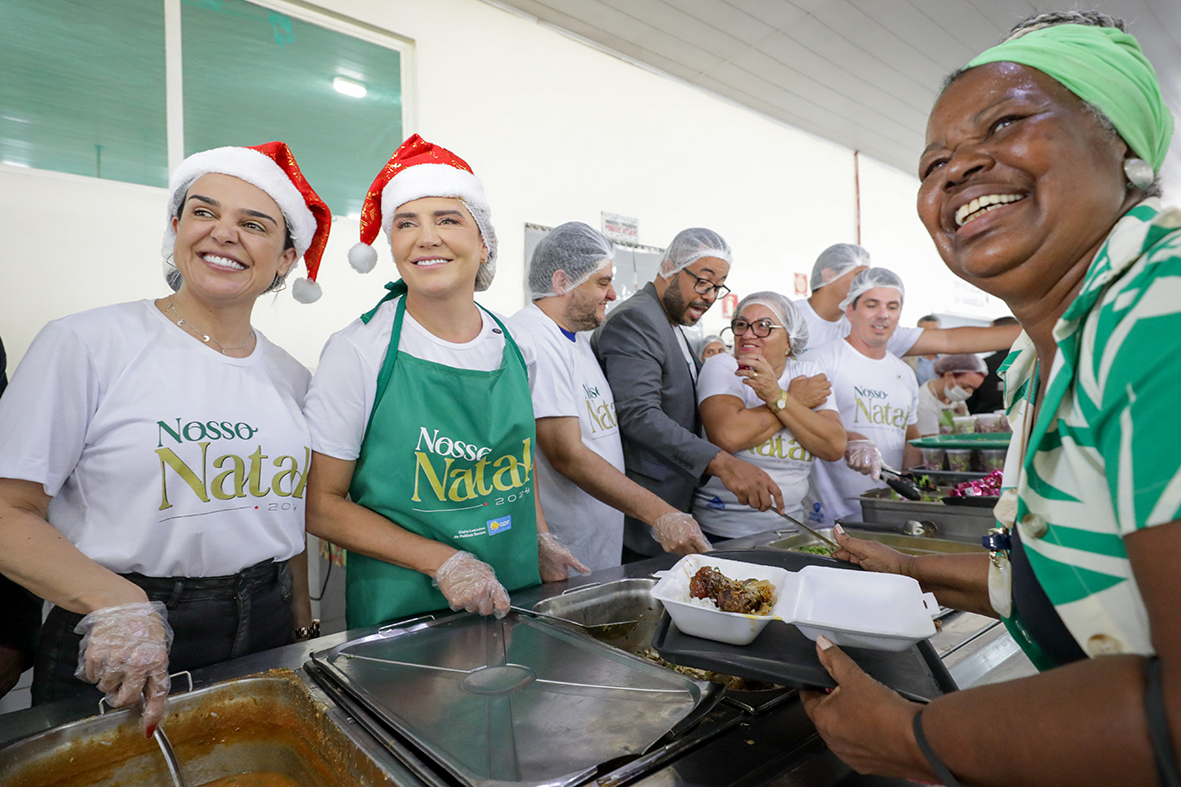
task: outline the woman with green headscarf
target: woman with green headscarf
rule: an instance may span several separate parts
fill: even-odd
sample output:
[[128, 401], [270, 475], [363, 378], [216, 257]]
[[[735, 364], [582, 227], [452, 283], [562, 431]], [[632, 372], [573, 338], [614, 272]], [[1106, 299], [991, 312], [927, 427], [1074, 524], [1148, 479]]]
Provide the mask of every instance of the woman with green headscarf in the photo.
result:
[[840, 687], [830, 693], [803, 692], [806, 710], [833, 751], [859, 771], [951, 784], [1041, 785], [1180, 784], [1173, 742], [1181, 739], [1181, 572], [1181, 453], [1175, 449], [1181, 422], [1181, 212], [1161, 205], [1156, 178], [1172, 137], [1173, 122], [1150, 64], [1122, 24], [1094, 12], [1036, 16], [950, 78], [931, 113], [920, 167], [919, 214], [951, 272], [1005, 301], [1024, 327], [1002, 372], [1013, 432], [995, 530], [985, 539], [991, 554], [908, 557], [880, 545], [838, 535], [842, 556], [869, 570], [908, 574], [946, 605], [1000, 618], [1042, 674], [953, 693], [922, 707], [877, 684], [826, 638], [818, 639], [818, 656]]

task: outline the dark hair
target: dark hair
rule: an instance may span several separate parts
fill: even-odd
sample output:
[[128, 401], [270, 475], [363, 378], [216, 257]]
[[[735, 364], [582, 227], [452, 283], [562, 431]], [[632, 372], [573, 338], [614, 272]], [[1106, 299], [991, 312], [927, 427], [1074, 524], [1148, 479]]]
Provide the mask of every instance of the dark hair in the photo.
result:
[[932, 322], [941, 323], [940, 319], [934, 314], [929, 314], [919, 318], [916, 322], [916, 325], [920, 325], [925, 322]]
[[[166, 282], [174, 292], [179, 291], [183, 278], [178, 269], [174, 266], [165, 273]], [[284, 230], [284, 244], [283, 251], [294, 248], [294, 242], [289, 225], [285, 216], [281, 214]], [[285, 276], [277, 272], [274, 280], [262, 294], [280, 291], [285, 287]], [[187, 188], [186, 192], [176, 209], [174, 218], [179, 221], [182, 216], [187, 199]]]
[[[1097, 11], [1087, 10], [1074, 11], [1055, 11], [1035, 14], [1016, 24], [998, 43], [1002, 43], [1019, 38], [1033, 31], [1055, 26], [1070, 24], [1118, 29], [1122, 32], [1127, 32], [1124, 20]], [[1083, 102], [1085, 111], [1095, 119], [1103, 132], [1112, 139], [1118, 139], [1125, 142], [1112, 122], [1102, 110], [1088, 102]], [[940, 96], [954, 83], [970, 69], [966, 67], [956, 70], [943, 79], [939, 92]], [[1162, 193], [1161, 179], [1158, 174], [1149, 186], [1143, 190], [1147, 197], [1160, 197]], [[1129, 182], [1127, 188], [1136, 188]]]
[[1008, 315], [994, 319], [991, 323], [992, 326], [998, 326], [1019, 325], [1019, 321], [1015, 317]]

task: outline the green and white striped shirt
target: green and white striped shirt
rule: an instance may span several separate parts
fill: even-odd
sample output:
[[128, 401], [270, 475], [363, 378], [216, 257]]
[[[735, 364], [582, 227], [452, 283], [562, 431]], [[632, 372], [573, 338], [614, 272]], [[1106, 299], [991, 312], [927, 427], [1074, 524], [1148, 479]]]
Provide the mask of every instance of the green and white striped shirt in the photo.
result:
[[1022, 457], [1021, 442], [1026, 412], [1036, 392], [1033, 382], [1037, 358], [1032, 343], [1023, 333], [1015, 345], [1004, 374], [1007, 410], [1015, 434], [1005, 466], [1005, 487], [1013, 488], [995, 509], [999, 520], [1018, 530], [1036, 576], [1073, 637], [1090, 656], [1112, 653], [1153, 654], [1148, 618], [1122, 540], [1128, 533], [1181, 519], [1181, 298], [1181, 211], [1150, 198], [1136, 206], [1118, 222], [1091, 264], [1081, 291], [1053, 329], [1058, 351], [1052, 365], [1045, 397]]

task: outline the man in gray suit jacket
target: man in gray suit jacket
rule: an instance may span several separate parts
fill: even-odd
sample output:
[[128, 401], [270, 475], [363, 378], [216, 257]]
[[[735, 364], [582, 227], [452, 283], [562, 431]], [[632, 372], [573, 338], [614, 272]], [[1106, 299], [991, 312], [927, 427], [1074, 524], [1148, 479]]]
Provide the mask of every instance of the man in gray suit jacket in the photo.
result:
[[[773, 506], [783, 512], [782, 494], [766, 472], [729, 454], [703, 438], [694, 389], [701, 362], [691, 350], [679, 326], [695, 324], [717, 299], [729, 290], [723, 285], [731, 266], [731, 252], [725, 241], [712, 230], [696, 228], [679, 232], [663, 256], [658, 276], [612, 312], [596, 337], [595, 348], [615, 398], [628, 477], [682, 511], [690, 511], [695, 489], [707, 475], [717, 476], [742, 502], [763, 511]], [[625, 558], [662, 553], [647, 524], [629, 517], [625, 521]]]

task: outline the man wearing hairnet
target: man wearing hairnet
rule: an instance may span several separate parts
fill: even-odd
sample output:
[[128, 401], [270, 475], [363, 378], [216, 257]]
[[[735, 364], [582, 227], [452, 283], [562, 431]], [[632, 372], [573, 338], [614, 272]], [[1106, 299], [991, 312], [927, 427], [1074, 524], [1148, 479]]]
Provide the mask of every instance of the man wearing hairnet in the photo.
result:
[[[813, 267], [810, 283], [812, 296], [794, 302], [807, 321], [812, 338], [810, 349], [817, 348], [830, 341], [847, 336], [851, 329], [844, 312], [844, 303], [854, 277], [870, 266], [870, 254], [865, 248], [853, 244], [841, 243], [830, 246], [819, 255]], [[966, 326], [946, 329], [934, 327], [899, 327], [889, 341], [887, 350], [897, 356], [987, 352], [1009, 348], [1020, 333], [1020, 327], [1005, 326], [975, 327]]]
[[849, 335], [816, 348], [806, 358], [826, 371], [848, 439], [844, 460], [813, 462], [813, 486], [820, 499], [808, 513], [810, 519], [827, 524], [839, 519], [860, 519], [859, 494], [882, 485], [878, 479], [883, 465], [896, 469], [916, 465], [922, 454], [906, 441], [918, 437], [918, 390], [915, 376], [903, 361], [888, 351], [888, 343], [898, 327], [905, 291], [900, 277], [885, 268], [867, 268], [854, 276], [842, 306], [850, 326]]
[[694, 519], [627, 478], [614, 398], [585, 333], [603, 323], [607, 304], [615, 299], [613, 246], [600, 232], [580, 222], [570, 222], [556, 227], [539, 242], [532, 255], [527, 275], [532, 303], [511, 317], [509, 323], [533, 337], [537, 364], [532, 396], [539, 448], [536, 463], [542, 509], [551, 532], [584, 564], [595, 571], [621, 564], [625, 513], [649, 526], [663, 549], [682, 555], [710, 550], [710, 545]]
[[[783, 512], [782, 493], [766, 472], [729, 454], [703, 438], [694, 389], [701, 361], [691, 350], [680, 326], [693, 326], [718, 298], [729, 292], [724, 283], [731, 267], [731, 252], [725, 241], [712, 230], [696, 228], [681, 231], [663, 254], [657, 278], [612, 311], [596, 338], [596, 351], [615, 396], [623, 445], [627, 477], [683, 512], [691, 508], [696, 487], [708, 476], [716, 476], [742, 503], [764, 511], [772, 507]], [[625, 521], [625, 560], [661, 553], [648, 525], [629, 516]]]

